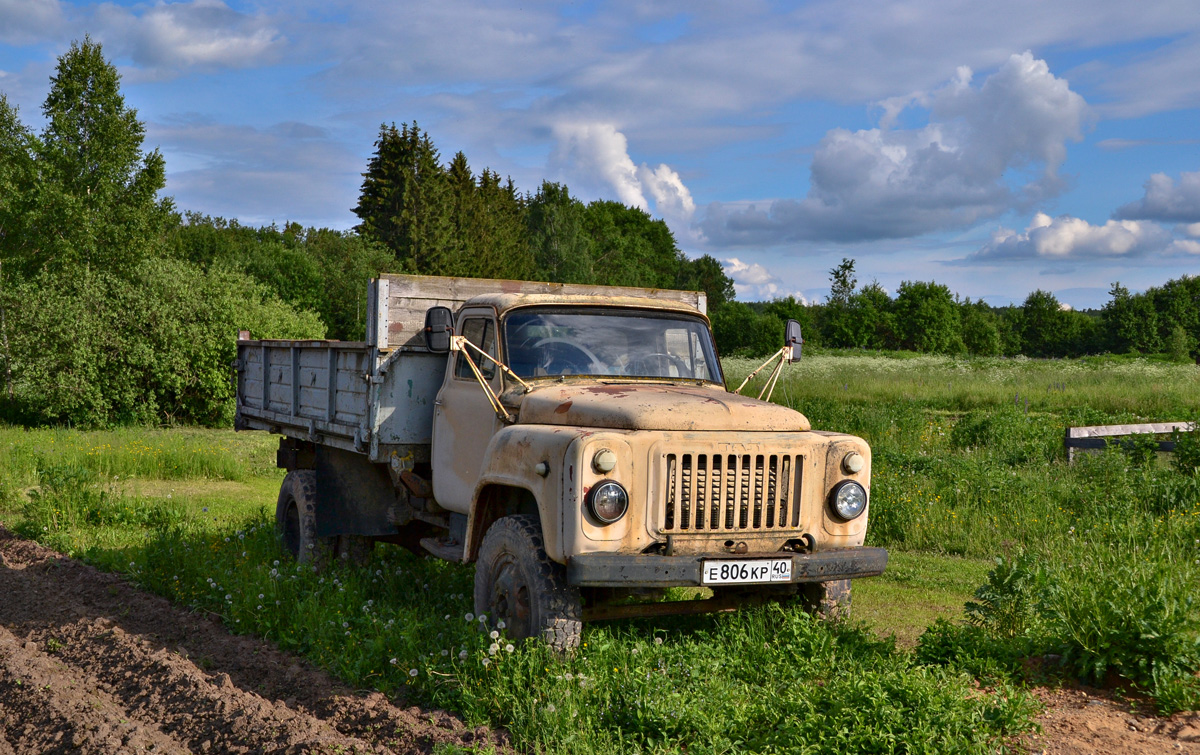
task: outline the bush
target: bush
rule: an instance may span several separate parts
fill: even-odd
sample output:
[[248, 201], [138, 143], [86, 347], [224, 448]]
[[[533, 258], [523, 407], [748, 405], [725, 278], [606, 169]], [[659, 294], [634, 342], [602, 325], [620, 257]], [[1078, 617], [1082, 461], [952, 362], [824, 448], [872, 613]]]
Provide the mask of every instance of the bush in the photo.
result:
[[1071, 565], [1057, 567], [1051, 578], [1043, 609], [1048, 632], [1062, 654], [1064, 665], [1080, 677], [1100, 683], [1112, 672], [1150, 689], [1157, 679], [1191, 674], [1200, 668], [1200, 613], [1194, 599], [1198, 573], [1188, 559], [1174, 557], [1170, 548], [1159, 542], [1130, 537], [1117, 542], [1079, 542], [1065, 554], [1058, 554], [1058, 563]]
[[30, 422], [102, 426], [125, 422], [150, 423], [194, 422], [211, 425], [227, 425], [233, 418], [231, 370], [239, 328], [249, 329], [258, 337], [322, 337], [325, 329], [315, 314], [297, 311], [267, 294], [264, 289], [241, 273], [219, 268], [205, 272], [188, 262], [152, 258], [141, 263], [126, 278], [81, 269], [68, 278], [45, 275], [18, 287], [13, 298], [23, 306], [9, 308], [16, 412]]
[[975, 410], [964, 415], [953, 427], [950, 437], [951, 446], [959, 449], [976, 448], [986, 450], [1000, 461], [1011, 465], [1024, 464], [1034, 461], [1050, 461], [1057, 458], [1061, 444], [1059, 431], [1049, 425], [1045, 420], [1023, 414], [1015, 409], [999, 410]]

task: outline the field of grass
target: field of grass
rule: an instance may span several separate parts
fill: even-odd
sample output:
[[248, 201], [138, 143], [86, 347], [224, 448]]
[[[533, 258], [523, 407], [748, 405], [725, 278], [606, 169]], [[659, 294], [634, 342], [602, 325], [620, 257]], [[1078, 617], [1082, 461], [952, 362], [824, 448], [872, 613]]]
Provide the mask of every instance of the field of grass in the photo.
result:
[[[506, 726], [520, 746], [547, 752], [676, 752], [780, 752], [859, 751], [992, 752], [1000, 739], [1028, 726], [1035, 705], [1023, 691], [1022, 657], [1051, 653], [1064, 659], [1051, 675], [1125, 679], [1169, 711], [1199, 704], [1200, 615], [1192, 597], [1200, 586], [1200, 482], [1151, 454], [1108, 451], [1067, 466], [1060, 447], [1066, 425], [1190, 419], [1200, 411], [1200, 369], [1130, 360], [1059, 362], [852, 355], [816, 355], [788, 368], [774, 399], [807, 413], [815, 428], [857, 433], [871, 441], [874, 455], [870, 541], [893, 553], [885, 576], [855, 583], [854, 622], [829, 627], [790, 606], [768, 606], [730, 615], [604, 623], [585, 626], [582, 652], [564, 660], [537, 645], [487, 635], [471, 612], [471, 569], [378, 547], [366, 569], [339, 566], [319, 573], [298, 567], [279, 553], [271, 527], [280, 474], [273, 466], [274, 438], [263, 434], [192, 430], [124, 430], [109, 433], [0, 429], [0, 518], [21, 533], [128, 576], [182, 604], [220, 614], [233, 631], [261, 634], [358, 686], [396, 692], [459, 712], [471, 722]], [[731, 359], [726, 366], [733, 386], [755, 365]], [[979, 592], [964, 624], [963, 604]]]

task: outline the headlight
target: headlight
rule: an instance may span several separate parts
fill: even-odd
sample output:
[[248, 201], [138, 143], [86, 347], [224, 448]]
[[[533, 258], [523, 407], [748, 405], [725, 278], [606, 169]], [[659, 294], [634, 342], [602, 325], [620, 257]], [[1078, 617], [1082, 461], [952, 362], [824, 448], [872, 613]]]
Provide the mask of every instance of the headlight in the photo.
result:
[[628, 507], [628, 494], [618, 482], [607, 480], [596, 485], [590, 490], [587, 500], [590, 511], [594, 517], [605, 524], [613, 523], [624, 515]]
[[857, 482], [846, 480], [835, 486], [831, 494], [830, 503], [831, 508], [836, 517], [844, 521], [852, 520], [862, 514], [867, 504], [867, 495], [865, 489]]

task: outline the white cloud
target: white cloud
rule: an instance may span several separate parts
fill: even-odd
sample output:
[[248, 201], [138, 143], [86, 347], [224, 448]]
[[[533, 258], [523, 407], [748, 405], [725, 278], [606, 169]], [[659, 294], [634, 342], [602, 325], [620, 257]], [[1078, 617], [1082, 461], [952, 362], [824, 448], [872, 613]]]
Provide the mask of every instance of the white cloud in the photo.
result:
[[1101, 226], [1093, 225], [1082, 219], [1068, 216], [1052, 218], [1044, 213], [1037, 213], [1024, 233], [1002, 228], [997, 231], [986, 245], [968, 259], [976, 261], [1013, 259], [1070, 260], [1105, 258], [1134, 258], [1167, 250], [1172, 242], [1171, 234], [1156, 223], [1130, 220], [1110, 220]]
[[[929, 108], [930, 123], [919, 129], [832, 130], [822, 139], [813, 158], [809, 195], [801, 200], [777, 200], [764, 210], [754, 206], [732, 211], [716, 203], [709, 206], [701, 227], [708, 241], [716, 246], [771, 245], [804, 240], [852, 241], [909, 237], [932, 231], [965, 226], [1054, 195], [1065, 187], [1058, 171], [1066, 156], [1066, 142], [1080, 140], [1089, 118], [1086, 101], [1050, 72], [1046, 63], [1027, 53], [1014, 55], [978, 88], [971, 87], [971, 71], [961, 66], [950, 83], [933, 93], [913, 95], [906, 99]], [[885, 120], [893, 120], [900, 112], [895, 105], [885, 107]]]
[[734, 282], [737, 298], [743, 301], [764, 301], [793, 295], [799, 302], [807, 304], [808, 300], [799, 292], [787, 290], [782, 280], [761, 264], [744, 261], [735, 257], [720, 260], [725, 272]]
[[63, 9], [58, 0], [0, 0], [0, 42], [12, 44], [25, 44], [44, 40], [48, 36], [56, 35], [63, 25]]
[[105, 3], [96, 8], [93, 21], [99, 28], [99, 36], [109, 45], [132, 58], [139, 66], [155, 70], [174, 70], [193, 67], [229, 68], [249, 67], [271, 61], [280, 53], [284, 41], [280, 32], [265, 16], [244, 14], [233, 9], [220, 0], [191, 0], [187, 2], [154, 5], [132, 10]]
[[[590, 123], [566, 122], [554, 126], [553, 133], [557, 146], [550, 160], [553, 169], [571, 178], [573, 188], [580, 186], [585, 193], [590, 189], [603, 193], [612, 189], [622, 203], [648, 211], [653, 210], [675, 228], [685, 230], [695, 211], [695, 203], [689, 190], [682, 181], [678, 173], [665, 164], [652, 168], [646, 164], [636, 165], [629, 155], [627, 138], [611, 123]], [[647, 194], [653, 201], [653, 209], [647, 199]]]
[[1187, 223], [1195, 223], [1200, 220], [1200, 172], [1182, 172], [1178, 183], [1164, 173], [1154, 173], [1144, 185], [1144, 194], [1142, 198], [1117, 209], [1112, 215], [1117, 218], [1146, 219]]
[[615, 191], [619, 200], [624, 204], [646, 210], [648, 206], [638, 174], [638, 169], [628, 154], [626, 137], [611, 124], [603, 123], [563, 123], [554, 126], [553, 134], [558, 146], [553, 159], [560, 169], [579, 177], [586, 184], [601, 184]]

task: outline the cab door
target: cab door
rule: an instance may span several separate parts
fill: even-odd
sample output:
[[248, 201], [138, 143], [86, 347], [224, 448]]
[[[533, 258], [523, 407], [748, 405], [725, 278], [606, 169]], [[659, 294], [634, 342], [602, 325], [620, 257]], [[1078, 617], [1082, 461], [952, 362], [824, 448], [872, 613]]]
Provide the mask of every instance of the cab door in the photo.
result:
[[[435, 399], [434, 411], [432, 460], [434, 497], [439, 505], [448, 510], [466, 514], [470, 511], [474, 490], [481, 475], [484, 455], [491, 438], [501, 425], [483, 388], [475, 376], [463, 353], [453, 353], [442, 388]], [[477, 308], [460, 311], [455, 331], [493, 357], [498, 358], [496, 314], [491, 308]], [[472, 359], [496, 394], [501, 391], [501, 374], [496, 365], [473, 352]]]

